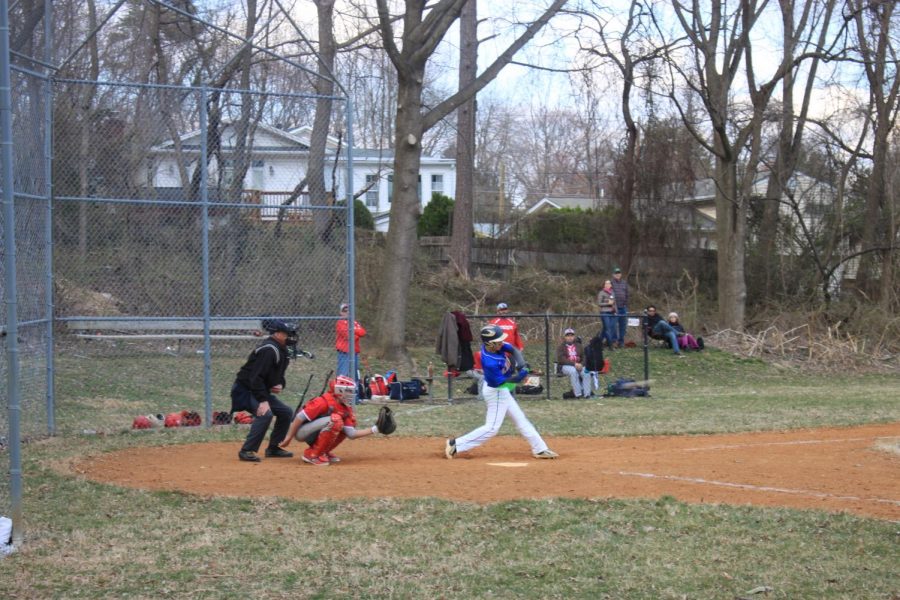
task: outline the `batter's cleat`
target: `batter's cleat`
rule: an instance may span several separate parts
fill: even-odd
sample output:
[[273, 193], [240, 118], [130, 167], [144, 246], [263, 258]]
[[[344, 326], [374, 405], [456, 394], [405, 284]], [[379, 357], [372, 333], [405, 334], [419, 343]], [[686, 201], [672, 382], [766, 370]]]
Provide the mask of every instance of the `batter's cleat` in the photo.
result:
[[275, 447], [277, 448], [267, 448], [264, 455], [268, 458], [293, 458], [293, 453], [285, 450], [281, 448]]
[[301, 457], [304, 462], [306, 462], [315, 466], [329, 466], [330, 464], [329, 460], [325, 456], [320, 456], [310, 457], [305, 454]]
[[329, 452], [330, 453], [326, 453], [322, 456], [324, 457], [332, 464], [341, 462], [341, 458], [332, 454]]
[[254, 451], [244, 450], [240, 450], [238, 456], [240, 461], [253, 462], [261, 462], [261, 460]]
[[451, 438], [446, 440], [444, 452], [447, 459], [451, 459], [457, 454], [455, 439]]
[[554, 459], [559, 457], [559, 455], [553, 451], [548, 448], [542, 452], [533, 454], [534, 458], [543, 459]]

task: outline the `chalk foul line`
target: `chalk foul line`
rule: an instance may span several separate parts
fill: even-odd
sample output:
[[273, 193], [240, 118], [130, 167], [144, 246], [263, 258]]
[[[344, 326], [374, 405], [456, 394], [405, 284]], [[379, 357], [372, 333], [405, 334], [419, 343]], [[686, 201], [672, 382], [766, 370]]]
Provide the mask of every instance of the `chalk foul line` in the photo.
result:
[[747, 490], [751, 491], [789, 494], [844, 501], [859, 501], [872, 502], [900, 506], [900, 500], [877, 498], [865, 498], [854, 496], [838, 495], [810, 490], [796, 489], [727, 482], [688, 477], [635, 472], [619, 471], [617, 472], [604, 472], [604, 474], [667, 480]]
[[820, 439], [808, 440], [799, 440], [776, 442], [763, 442], [708, 446], [695, 447], [682, 449], [680, 451], [689, 452], [730, 449], [736, 449], [754, 447], [777, 446], [803, 445], [820, 444], [861, 442], [896, 439], [898, 436], [876, 436], [874, 437], [848, 438]]

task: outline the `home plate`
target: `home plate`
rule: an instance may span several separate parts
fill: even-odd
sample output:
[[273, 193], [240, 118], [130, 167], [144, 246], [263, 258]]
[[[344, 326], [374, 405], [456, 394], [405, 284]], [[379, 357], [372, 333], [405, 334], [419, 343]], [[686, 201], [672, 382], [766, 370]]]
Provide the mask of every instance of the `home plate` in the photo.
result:
[[529, 463], [507, 462], [497, 462], [495, 463], [486, 463], [490, 466], [506, 467], [510, 468], [519, 467], [527, 467]]

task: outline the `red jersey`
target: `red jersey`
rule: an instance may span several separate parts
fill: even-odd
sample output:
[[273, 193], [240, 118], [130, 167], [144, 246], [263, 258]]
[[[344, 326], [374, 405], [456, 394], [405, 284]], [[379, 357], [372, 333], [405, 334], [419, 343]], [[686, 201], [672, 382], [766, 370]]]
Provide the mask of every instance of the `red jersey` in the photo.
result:
[[524, 350], [524, 343], [519, 335], [517, 323], [513, 319], [506, 317], [497, 317], [490, 321], [490, 324], [499, 326], [507, 335], [506, 341], [515, 347], [520, 350]]
[[334, 413], [338, 413], [342, 418], [345, 426], [355, 426], [356, 422], [352, 407], [343, 404], [330, 392], [325, 392], [324, 394], [309, 401], [303, 408], [301, 412], [304, 413], [308, 421], [312, 421], [324, 416], [329, 416]]
[[[349, 353], [348, 326], [348, 321], [345, 319], [339, 319], [336, 323], [336, 336], [335, 349], [341, 352]], [[354, 323], [355, 353], [359, 355], [360, 349], [360, 338], [365, 336], [367, 332], [356, 320]]]

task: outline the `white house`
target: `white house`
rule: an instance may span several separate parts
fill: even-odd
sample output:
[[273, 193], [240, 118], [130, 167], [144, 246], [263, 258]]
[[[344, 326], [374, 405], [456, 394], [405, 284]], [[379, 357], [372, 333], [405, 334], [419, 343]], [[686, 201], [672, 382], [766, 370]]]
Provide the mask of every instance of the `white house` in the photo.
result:
[[[260, 212], [261, 220], [275, 220], [277, 215], [276, 207], [289, 197], [308, 170], [310, 126], [284, 130], [260, 123], [256, 127], [250, 143], [250, 166], [243, 181], [244, 200], [274, 207]], [[386, 232], [393, 191], [393, 154], [391, 150], [354, 148], [353, 153], [353, 194], [366, 190], [360, 198], [374, 216], [377, 230]], [[170, 140], [153, 148], [140, 179], [166, 197], [175, 197], [184, 186], [179, 173], [177, 154], [179, 150], [188, 180], [197, 166], [200, 150], [201, 132], [197, 130], [183, 135], [178, 141]], [[422, 155], [419, 182], [419, 195], [422, 208], [430, 201], [433, 192], [439, 192], [452, 198], [455, 194], [455, 160]], [[326, 146], [326, 187], [330, 189], [333, 172], [335, 180], [335, 196], [340, 199], [346, 196], [346, 152], [341, 152], [335, 167], [334, 155], [338, 147], [338, 140], [329, 137]], [[220, 172], [220, 166], [213, 159], [210, 164], [208, 179], [212, 189], [221, 179], [225, 184], [229, 177], [229, 164], [223, 164], [224, 172]], [[235, 145], [234, 127], [226, 124], [221, 135], [221, 149], [224, 156], [234, 153]], [[304, 193], [299, 200], [299, 206], [308, 205], [308, 196]]]

